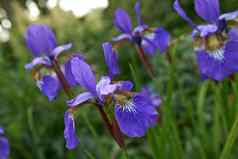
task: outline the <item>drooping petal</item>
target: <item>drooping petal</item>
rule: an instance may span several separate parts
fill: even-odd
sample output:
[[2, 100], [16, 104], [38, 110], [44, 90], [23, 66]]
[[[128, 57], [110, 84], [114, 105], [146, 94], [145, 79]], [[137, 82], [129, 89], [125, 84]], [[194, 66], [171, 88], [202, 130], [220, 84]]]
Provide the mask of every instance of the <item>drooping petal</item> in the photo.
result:
[[141, 43], [143, 48], [145, 52], [146, 53], [150, 55], [154, 55], [156, 52], [158, 47], [157, 46], [156, 34], [154, 33], [152, 33], [144, 37], [143, 38], [142, 43]]
[[28, 27], [26, 32], [25, 34], [25, 38], [28, 48], [29, 48], [35, 57], [39, 56], [42, 54], [50, 55], [50, 54], [56, 46], [56, 40], [55, 36], [53, 32], [47, 25], [41, 24], [33, 24]]
[[126, 11], [120, 8], [119, 8], [115, 11], [114, 24], [119, 31], [123, 33], [128, 33], [129, 35], [132, 31], [132, 26], [130, 18]]
[[102, 48], [103, 46], [104, 54], [105, 61], [108, 67], [109, 71], [109, 75], [111, 78], [119, 74], [120, 72], [119, 66], [118, 63], [118, 54], [114, 51], [112, 46], [111, 43], [108, 42], [104, 43], [103, 42]]
[[237, 66], [238, 60], [238, 40], [236, 39], [233, 41], [228, 41], [225, 46], [225, 50], [224, 59], [226, 60], [224, 64], [225, 66], [226, 67], [230, 69], [231, 71], [231, 73], [235, 73], [238, 72], [238, 64]]
[[232, 12], [226, 13], [221, 15], [219, 18], [220, 20], [225, 19], [227, 21], [231, 20], [235, 20], [238, 16], [238, 11], [234, 11]]
[[155, 108], [159, 107], [162, 101], [160, 95], [157, 94], [153, 92], [150, 88], [146, 87], [145, 87], [142, 92], [146, 95], [144, 96], [148, 96], [148, 99], [149, 97], [151, 101], [154, 106], [155, 107], [157, 107]]
[[234, 41], [238, 41], [238, 29], [237, 28], [233, 28], [229, 31], [228, 36], [229, 34], [229, 40]]
[[117, 89], [117, 84], [111, 84], [111, 80], [110, 77], [106, 76], [105, 76], [101, 77], [101, 78], [96, 87], [97, 93], [98, 96], [101, 101], [103, 101], [103, 97], [110, 94], [114, 93]]
[[220, 13], [219, 0], [195, 0], [195, 9], [197, 14], [206, 21], [210, 23], [216, 23], [219, 17]]
[[76, 81], [83, 87], [93, 94], [93, 95], [97, 96], [96, 89], [96, 78], [90, 66], [85, 62], [79, 58], [75, 57], [71, 59], [71, 66], [72, 74], [73, 74]]
[[217, 81], [221, 81], [225, 78], [232, 74], [233, 73], [231, 68], [227, 67], [226, 66], [227, 58], [226, 60], [225, 56], [223, 60], [216, 59], [211, 55], [208, 53], [204, 51], [197, 51], [197, 61], [199, 68], [201, 74], [204, 75], [209, 78]]
[[0, 159], [8, 159], [10, 152], [10, 148], [9, 143], [7, 138], [3, 136], [0, 136]]
[[156, 40], [158, 48], [159, 48], [161, 53], [165, 52], [169, 45], [170, 39], [170, 35], [165, 29], [161, 28], [157, 28], [155, 31], [156, 36]]
[[46, 57], [35, 57], [32, 61], [32, 62], [25, 65], [25, 69], [27, 70], [31, 70], [36, 67], [39, 66], [43, 65], [44, 66], [50, 67], [51, 65], [51, 64], [50, 60]]
[[82, 93], [75, 97], [75, 98], [68, 101], [67, 100], [67, 105], [70, 107], [74, 107], [87, 101], [94, 98], [96, 96], [92, 95], [93, 94], [89, 92], [85, 92], [83, 93]]
[[192, 28], [196, 28], [196, 26], [193, 22], [187, 15], [180, 5], [179, 0], [175, 0], [174, 5], [173, 3], [173, 7], [175, 10], [179, 15], [180, 16], [186, 21], [189, 23]]
[[141, 0], [138, 0], [136, 4], [135, 5], [134, 9], [135, 9], [137, 21], [138, 25], [143, 25], [143, 22], [141, 14]]
[[79, 138], [78, 138], [76, 133], [74, 119], [73, 115], [69, 112], [65, 112], [64, 117], [64, 125], [65, 123], [64, 135], [66, 142], [66, 147], [71, 150], [75, 148], [76, 148], [76, 147], [79, 143]]
[[155, 108], [149, 99], [141, 93], [139, 93], [134, 96], [132, 100], [123, 105], [119, 105], [119, 104], [115, 106], [115, 116], [121, 130], [124, 134], [130, 137], [143, 137], [148, 129], [156, 124], [158, 118], [158, 114], [155, 109]]
[[56, 77], [48, 75], [45, 75], [42, 79], [42, 80], [37, 81], [37, 85], [44, 95], [48, 97], [49, 101], [53, 101], [55, 99], [59, 92], [61, 88], [61, 87], [60, 83]]
[[3, 135], [4, 134], [4, 130], [1, 126], [0, 128], [0, 135]]
[[147, 54], [154, 55], [158, 49], [159, 49], [161, 53], [164, 53], [168, 47], [170, 39], [170, 36], [168, 32], [162, 28], [156, 28], [154, 32], [148, 35], [145, 35], [145, 37], [143, 37], [142, 44], [143, 49], [144, 49]]
[[58, 46], [52, 51], [50, 55], [57, 59], [58, 57], [59, 56], [60, 56], [62, 52], [69, 50], [72, 46], [72, 43], [67, 44]]

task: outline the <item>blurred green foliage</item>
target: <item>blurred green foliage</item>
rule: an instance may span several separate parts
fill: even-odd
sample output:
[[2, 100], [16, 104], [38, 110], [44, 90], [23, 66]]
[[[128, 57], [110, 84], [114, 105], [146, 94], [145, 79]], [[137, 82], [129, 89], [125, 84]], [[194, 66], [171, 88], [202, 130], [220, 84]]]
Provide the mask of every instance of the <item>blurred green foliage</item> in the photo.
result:
[[[159, 54], [152, 60], [157, 72], [156, 80], [149, 80], [135, 53], [135, 49], [129, 45], [125, 45], [120, 51], [120, 64], [122, 68], [122, 74], [120, 79], [133, 79], [129, 64], [133, 66], [139, 76], [140, 86], [148, 85], [159, 91], [164, 101], [161, 107], [161, 124], [151, 130], [147, 137], [139, 139], [126, 139], [129, 158], [138, 159], [163, 158], [195, 158], [217, 158], [221, 150], [228, 132], [233, 122], [238, 108], [232, 106], [237, 102], [232, 95], [228, 97], [237, 86], [231, 86], [228, 81], [218, 86], [221, 90], [216, 93], [213, 88], [214, 83], [201, 81], [197, 71], [190, 35], [191, 29], [172, 9], [172, 0], [142, 0], [142, 11], [145, 22], [153, 27], [162, 26], [171, 32], [173, 39], [184, 37], [172, 50], [174, 65], [170, 66], [166, 61], [166, 57]], [[63, 114], [66, 109], [65, 101], [66, 97], [63, 93], [56, 101], [49, 103], [46, 97], [42, 96], [32, 79], [31, 74], [24, 70], [24, 65], [31, 60], [31, 56], [25, 45], [24, 38], [24, 32], [27, 26], [33, 22], [29, 20], [26, 13], [25, 0], [0, 0], [0, 6], [5, 9], [12, 24], [10, 31], [10, 41], [0, 44], [0, 123], [6, 130], [6, 134], [11, 143], [11, 159], [28, 159], [93, 158], [103, 159], [112, 158], [123, 158], [122, 153], [105, 128], [96, 110], [90, 105], [82, 107], [77, 118], [77, 130], [81, 140], [80, 146], [74, 151], [67, 151], [64, 146], [63, 129]], [[118, 6], [126, 9], [132, 17], [135, 25], [135, 14], [133, 8], [136, 0], [111, 0], [107, 9], [103, 11], [97, 10], [82, 18], [76, 18], [69, 12], [64, 12], [58, 8], [51, 10], [47, 9], [43, 0], [34, 0], [42, 12], [38, 20], [34, 22], [46, 23], [52, 27], [57, 35], [58, 43], [72, 42], [74, 46], [71, 52], [81, 52], [92, 65], [98, 76], [106, 74], [106, 68], [101, 47], [102, 42], [108, 41], [113, 36], [118, 34], [113, 25], [113, 12]], [[194, 13], [192, 0], [181, 1], [185, 9], [197, 24], [203, 22]], [[222, 11], [232, 11], [238, 8], [237, 0], [221, 1]], [[235, 159], [238, 154], [238, 148], [234, 145], [233, 158]], [[218, 113], [218, 117], [214, 118], [214, 113]]]

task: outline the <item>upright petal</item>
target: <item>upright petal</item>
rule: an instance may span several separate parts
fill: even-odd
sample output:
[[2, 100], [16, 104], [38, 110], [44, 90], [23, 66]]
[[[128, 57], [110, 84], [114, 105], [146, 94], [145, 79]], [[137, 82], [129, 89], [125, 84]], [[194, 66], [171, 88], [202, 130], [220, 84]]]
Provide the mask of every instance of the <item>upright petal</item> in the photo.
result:
[[111, 43], [107, 42], [105, 43], [103, 43], [104, 56], [106, 64], [107, 64], [109, 71], [109, 75], [111, 78], [120, 73], [120, 71], [118, 63], [118, 54], [114, 51], [112, 46]]
[[143, 25], [143, 22], [141, 14], [141, 0], [138, 0], [137, 3], [136, 3], [134, 8], [136, 13], [137, 21], [138, 25]]
[[64, 125], [65, 123], [64, 135], [66, 142], [66, 147], [71, 150], [72, 149], [76, 148], [76, 147], [79, 143], [79, 138], [78, 138], [76, 133], [74, 119], [73, 115], [69, 112], [65, 112], [64, 117]]
[[195, 9], [198, 15], [206, 21], [210, 23], [216, 23], [220, 15], [220, 13], [219, 0], [195, 0]]
[[75, 57], [71, 59], [71, 66], [72, 74], [73, 74], [75, 79], [79, 84], [90, 92], [94, 95], [96, 96], [97, 95], [96, 90], [96, 79], [94, 74], [90, 66], [85, 62], [81, 59], [77, 57]]
[[52, 76], [48, 75], [46, 75], [41, 79], [43, 80], [37, 81], [37, 85], [44, 95], [48, 97], [49, 101], [53, 101], [55, 99], [59, 92], [61, 88], [60, 82], [58, 81], [57, 77]]
[[130, 18], [126, 11], [120, 8], [115, 11], [114, 24], [118, 30], [124, 33], [129, 33], [129, 35], [132, 31], [132, 26]]
[[189, 23], [192, 28], [196, 28], [196, 26], [193, 22], [187, 15], [180, 5], [179, 0], [175, 0], [174, 5], [173, 3], [173, 7], [175, 10], [179, 15], [180, 16], [186, 21]]
[[7, 138], [3, 136], [0, 136], [0, 159], [8, 159], [10, 152], [10, 148], [9, 143]]
[[27, 29], [27, 30], [25, 34], [25, 38], [28, 48], [30, 49], [34, 56], [39, 56], [42, 54], [50, 55], [50, 54], [56, 46], [56, 40], [55, 36], [53, 32], [47, 25], [41, 24], [31, 24]]
[[77, 80], [76, 82], [75, 78], [72, 73], [71, 61], [70, 60], [68, 61], [64, 64], [64, 74], [66, 79], [70, 85], [70, 86], [74, 87], [73, 86], [77, 85]]
[[126, 104], [122, 105], [117, 104], [115, 107], [115, 116], [121, 130], [124, 134], [130, 137], [143, 137], [148, 129], [156, 124], [158, 118], [158, 114], [155, 109], [155, 108], [148, 97], [143, 95], [145, 94], [143, 93], [139, 93], [134, 96], [132, 100], [128, 101]]

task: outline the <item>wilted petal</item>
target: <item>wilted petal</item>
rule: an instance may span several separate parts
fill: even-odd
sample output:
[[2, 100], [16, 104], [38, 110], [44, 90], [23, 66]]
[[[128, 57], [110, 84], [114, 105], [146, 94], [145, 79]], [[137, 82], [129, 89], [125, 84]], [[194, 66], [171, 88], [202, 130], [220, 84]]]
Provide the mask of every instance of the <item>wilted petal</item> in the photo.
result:
[[53, 101], [55, 99], [59, 92], [61, 88], [61, 86], [57, 78], [49, 75], [45, 75], [42, 79], [42, 80], [37, 81], [37, 85], [44, 95], [48, 97], [49, 101]]
[[42, 54], [50, 55], [50, 54], [56, 46], [56, 41], [55, 36], [53, 32], [47, 25], [41, 24], [33, 24], [28, 27], [26, 32], [25, 34], [25, 38], [28, 48], [30, 49], [34, 56], [39, 56]]
[[107, 42], [105, 43], [103, 43], [104, 56], [106, 64], [107, 64], [109, 71], [109, 75], [111, 78], [116, 75], [117, 75], [121, 72], [120, 71], [118, 63], [118, 56], [116, 52], [114, 51], [112, 46], [111, 43]]
[[27, 70], [31, 70], [35, 67], [42, 65], [49, 67], [51, 66], [51, 63], [49, 59], [45, 57], [35, 57], [32, 62], [25, 65], [25, 69]]
[[10, 155], [10, 148], [8, 140], [6, 137], [0, 136], [0, 159], [8, 159], [9, 153]]
[[198, 15], [205, 20], [210, 23], [216, 23], [219, 17], [220, 13], [219, 0], [195, 0], [195, 9]]
[[137, 21], [138, 25], [142, 25], [143, 23], [142, 17], [141, 14], [141, 0], [138, 0], [137, 3], [136, 3], [134, 8], [136, 13]]
[[185, 12], [180, 5], [179, 0], [175, 0], [174, 5], [173, 3], [173, 7], [178, 14], [186, 21], [189, 23], [192, 28], [196, 28], [196, 26], [192, 21], [186, 14]]
[[233, 11], [235, 12], [231, 12], [223, 14], [219, 17], [220, 20], [225, 19], [227, 21], [231, 20], [235, 20], [238, 16], [238, 11]]
[[96, 80], [95, 76], [90, 67], [87, 63], [80, 59], [80, 58], [75, 57], [71, 59], [71, 67], [72, 73], [74, 76], [76, 81], [83, 87], [89, 91], [94, 95], [96, 96], [97, 95], [96, 90]]
[[58, 55], [59, 57], [60, 55], [63, 51], [65, 51], [69, 50], [72, 46], [72, 45], [70, 42], [69, 44], [65, 44], [65, 45], [58, 46], [51, 52], [51, 56], [55, 57], [57, 60]]
[[123, 105], [116, 105], [115, 108], [115, 116], [121, 130], [124, 134], [130, 137], [143, 137], [148, 129], [156, 124], [158, 118], [158, 114], [155, 109], [151, 102], [147, 97], [142, 94], [144, 93], [138, 93], [138, 94], [134, 96], [132, 100]]
[[76, 147], [79, 143], [79, 138], [78, 138], [76, 133], [74, 119], [73, 115], [69, 112], [65, 112], [64, 117], [64, 125], [65, 123], [64, 135], [66, 142], [66, 147], [71, 150], [72, 149], [76, 148]]
[[105, 76], [101, 77], [101, 78], [96, 87], [97, 93], [100, 100], [103, 101], [103, 97], [110, 94], [114, 93], [117, 89], [117, 84], [111, 84], [111, 80], [110, 77], [106, 76]]
[[90, 99], [94, 99], [92, 98], [96, 97], [89, 92], [86, 92], [82, 93], [75, 97], [75, 98], [68, 101], [67, 100], [67, 104], [69, 107], [73, 107], [83, 103], [89, 100]]
[[130, 18], [126, 11], [120, 8], [115, 11], [114, 24], [118, 30], [124, 33], [129, 33], [129, 35], [132, 31], [132, 26]]

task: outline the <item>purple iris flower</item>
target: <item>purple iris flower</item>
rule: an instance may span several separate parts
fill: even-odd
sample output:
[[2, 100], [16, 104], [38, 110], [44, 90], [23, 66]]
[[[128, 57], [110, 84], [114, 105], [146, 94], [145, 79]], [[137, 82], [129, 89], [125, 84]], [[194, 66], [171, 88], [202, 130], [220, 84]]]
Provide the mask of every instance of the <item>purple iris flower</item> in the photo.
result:
[[133, 88], [133, 84], [129, 81], [112, 82], [110, 77], [106, 76], [101, 77], [100, 81], [96, 84], [96, 78], [89, 65], [84, 61], [78, 58], [74, 58], [71, 60], [72, 72], [76, 80], [81, 86], [87, 90], [86, 92], [80, 94], [73, 99], [67, 102], [67, 103], [71, 108], [83, 103], [89, 100], [94, 99], [102, 106], [104, 106], [106, 97], [110, 96], [113, 100], [112, 101], [115, 107], [115, 116], [119, 126], [120, 130], [126, 135], [130, 137], [139, 137], [144, 136], [148, 128], [153, 127], [156, 123], [158, 118], [158, 114], [156, 110], [156, 107], [152, 100], [151, 96], [149, 96], [148, 92], [144, 91], [137, 93], [132, 93], [131, 90]]
[[174, 1], [174, 8], [177, 12], [184, 20], [188, 22], [193, 29], [192, 37], [193, 37], [198, 66], [202, 77], [206, 79], [210, 78], [214, 80], [220, 81], [238, 71], [238, 31], [234, 24], [237, 24], [236, 20], [238, 17], [238, 11], [233, 12], [220, 15], [219, 0], [195, 0], [195, 12], [208, 24], [202, 25], [198, 25], [194, 24], [192, 20], [188, 17], [180, 5], [178, 0]]
[[150, 55], [154, 55], [158, 49], [159, 49], [161, 53], [165, 52], [169, 44], [170, 39], [170, 35], [169, 34], [166, 30], [161, 27], [155, 29], [151, 29], [148, 25], [144, 24], [144, 23], [141, 16], [141, 2], [139, 1], [138, 0], [135, 6], [135, 9], [137, 20], [138, 25], [133, 31], [132, 27], [131, 20], [129, 16], [126, 11], [120, 8], [115, 11], [115, 13], [114, 24], [118, 31], [122, 33], [122, 34], [118, 36], [113, 38], [114, 43], [115, 42], [127, 40], [143, 48], [146, 53]]
[[51, 28], [44, 24], [31, 24], [27, 29], [25, 35], [25, 39], [27, 46], [31, 51], [34, 58], [31, 63], [28, 64], [24, 67], [27, 69], [32, 69], [37, 66], [40, 65], [51, 66], [52, 64], [52, 60], [56, 59], [61, 55], [63, 51], [67, 51], [68, 50], [72, 47], [71, 43], [63, 45], [57, 46], [55, 35], [51, 29]]
[[[62, 52], [67, 50], [71, 48], [72, 44], [67, 44], [59, 46], [57, 46], [56, 41], [55, 35], [51, 29], [47, 25], [41, 24], [33, 24], [28, 27], [26, 32], [25, 35], [25, 39], [28, 47], [34, 57], [31, 63], [30, 63], [24, 66], [27, 70], [31, 70], [35, 68], [43, 66], [49, 68], [53, 68], [53, 61], [57, 61]], [[48, 97], [49, 101], [51, 101], [55, 99], [62, 87], [60, 82], [56, 74], [51, 72], [51, 73], [47, 75], [43, 75], [42, 79], [37, 79], [37, 85], [40, 89], [44, 95]], [[62, 68], [60, 68], [70, 86], [74, 86], [77, 84], [72, 75], [71, 70], [70, 62], [68, 60], [64, 65], [60, 66]], [[79, 57], [82, 55], [74, 55]]]
[[10, 153], [10, 148], [8, 140], [4, 135], [4, 131], [3, 128], [0, 127], [0, 159], [7, 159]]
[[73, 73], [75, 79], [81, 86], [87, 90], [87, 91], [78, 95], [78, 96], [71, 100], [67, 102], [70, 107], [73, 107], [83, 103], [91, 99], [96, 99], [99, 104], [103, 103], [104, 99], [104, 97], [115, 92], [116, 90], [120, 88], [124, 89], [124, 87], [131, 87], [131, 85], [129, 81], [125, 81], [114, 84], [111, 83], [111, 81], [110, 77], [106, 76], [101, 77], [100, 81], [97, 84], [96, 79], [96, 78], [90, 66], [83, 60], [79, 58], [76, 57], [71, 59], [71, 63], [72, 75]]
[[76, 147], [79, 143], [79, 138], [77, 136], [75, 128], [75, 124], [73, 114], [70, 112], [66, 111], [64, 115], [64, 122], [65, 124], [64, 135], [66, 142], [66, 147], [71, 150], [75, 148], [76, 148]]

